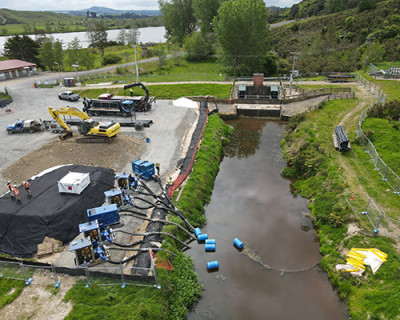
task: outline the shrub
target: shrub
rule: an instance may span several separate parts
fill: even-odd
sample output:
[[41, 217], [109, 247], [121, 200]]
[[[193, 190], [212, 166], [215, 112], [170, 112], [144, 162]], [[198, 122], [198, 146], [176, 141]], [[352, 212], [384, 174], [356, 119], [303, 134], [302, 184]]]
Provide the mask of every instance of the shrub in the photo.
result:
[[118, 64], [122, 59], [121, 57], [113, 54], [108, 54], [104, 56], [102, 61], [102, 65]]
[[129, 72], [127, 68], [117, 67], [116, 69], [116, 73], [119, 74], [128, 74]]

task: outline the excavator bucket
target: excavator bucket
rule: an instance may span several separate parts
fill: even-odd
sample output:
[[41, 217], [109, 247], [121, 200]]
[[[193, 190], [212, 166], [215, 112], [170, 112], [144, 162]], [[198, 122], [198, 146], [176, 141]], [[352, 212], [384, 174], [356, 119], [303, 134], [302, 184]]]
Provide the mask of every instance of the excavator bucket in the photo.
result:
[[72, 135], [73, 137], [72, 132], [66, 132], [64, 133], [60, 135], [59, 134], [59, 138], [62, 142], [63, 141], [67, 139], [72, 137]]

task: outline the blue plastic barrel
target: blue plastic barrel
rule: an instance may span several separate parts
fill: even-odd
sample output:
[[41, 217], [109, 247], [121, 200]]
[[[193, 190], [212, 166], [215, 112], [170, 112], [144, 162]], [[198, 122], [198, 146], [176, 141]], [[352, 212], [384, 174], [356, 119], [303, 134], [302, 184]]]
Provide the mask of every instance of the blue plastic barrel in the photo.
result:
[[243, 242], [238, 238], [235, 238], [233, 242], [236, 247], [240, 249], [242, 249], [244, 246]]
[[150, 138], [146, 138], [146, 143], [149, 143], [150, 142]]
[[198, 241], [206, 241], [204, 240], [208, 239], [208, 234], [199, 234], [197, 237]]
[[205, 251], [208, 252], [214, 252], [216, 248], [216, 245], [214, 244], [205, 244]]
[[215, 261], [207, 262], [207, 269], [210, 270], [219, 268], [219, 263], [216, 259]]
[[216, 244], [216, 240], [214, 239], [207, 239], [206, 241], [205, 239], [205, 244], [214, 244], [215, 245]]
[[194, 232], [196, 236], [197, 238], [200, 233], [201, 235], [201, 231], [200, 228], [195, 228]]

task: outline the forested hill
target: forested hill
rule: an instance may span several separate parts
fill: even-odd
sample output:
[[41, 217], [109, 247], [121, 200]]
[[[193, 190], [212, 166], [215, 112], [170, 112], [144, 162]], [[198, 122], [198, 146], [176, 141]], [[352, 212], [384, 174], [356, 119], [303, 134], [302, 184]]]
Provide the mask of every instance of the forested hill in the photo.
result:
[[284, 65], [291, 65], [290, 57], [292, 52], [299, 52], [295, 67], [303, 72], [336, 71], [346, 71], [360, 69], [363, 64], [367, 49], [367, 41], [371, 42], [369, 60], [370, 62], [391, 61], [400, 61], [400, 0], [391, 0], [376, 3], [373, 9], [360, 10], [359, 7], [327, 15], [311, 17], [279, 28], [270, 29], [272, 49], [278, 54], [281, 70]]
[[351, 9], [357, 9], [360, 11], [370, 10], [376, 8], [379, 2], [385, 1], [383, 0], [304, 0], [297, 4], [295, 4], [289, 8], [269, 7], [270, 14], [269, 23], [279, 22], [285, 20], [302, 19], [314, 16], [319, 16], [343, 11]]

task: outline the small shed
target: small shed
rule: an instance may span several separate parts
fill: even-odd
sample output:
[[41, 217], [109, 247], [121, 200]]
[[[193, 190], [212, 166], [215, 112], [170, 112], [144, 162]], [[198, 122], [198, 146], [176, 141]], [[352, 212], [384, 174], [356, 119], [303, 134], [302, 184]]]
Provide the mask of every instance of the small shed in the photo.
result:
[[30, 76], [37, 73], [37, 65], [34, 63], [27, 62], [21, 60], [14, 59], [10, 60], [0, 61], [0, 80], [5, 80], [17, 78], [26, 76]]

